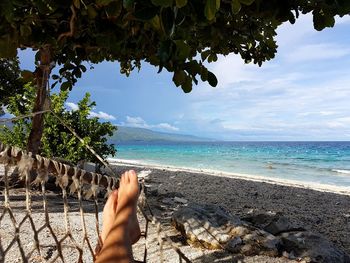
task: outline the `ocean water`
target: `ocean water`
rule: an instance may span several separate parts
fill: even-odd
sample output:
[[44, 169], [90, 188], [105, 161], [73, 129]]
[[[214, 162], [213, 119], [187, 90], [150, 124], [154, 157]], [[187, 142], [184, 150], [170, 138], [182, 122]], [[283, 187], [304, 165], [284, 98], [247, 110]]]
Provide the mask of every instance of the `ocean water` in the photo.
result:
[[119, 159], [153, 165], [172, 166], [203, 170], [214, 170], [218, 172], [224, 172], [254, 175], [279, 180], [284, 179], [308, 183], [312, 183], [344, 187], [350, 187], [350, 142], [206, 142], [204, 143], [141, 143], [123, 144], [117, 145], [117, 154], [116, 158]]

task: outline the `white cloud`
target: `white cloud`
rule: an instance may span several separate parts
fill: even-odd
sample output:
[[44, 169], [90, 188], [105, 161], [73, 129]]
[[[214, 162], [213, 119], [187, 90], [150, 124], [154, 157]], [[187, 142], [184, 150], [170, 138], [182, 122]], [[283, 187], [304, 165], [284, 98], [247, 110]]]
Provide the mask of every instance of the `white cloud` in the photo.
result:
[[[302, 74], [303, 69], [299, 72], [290, 71], [286, 66], [282, 72], [277, 68], [270, 68], [263, 74], [256, 72], [254, 78], [250, 81], [228, 85], [223, 88], [209, 89], [199, 97], [193, 97], [186, 118], [197, 119], [202, 119], [201, 122], [185, 122], [179, 119], [177, 124], [180, 128], [197, 125], [196, 131], [203, 136], [233, 140], [248, 140], [252, 139], [259, 140], [306, 140], [322, 140], [342, 138], [350, 132], [350, 124], [347, 118], [350, 107], [347, 99], [350, 95], [350, 78], [346, 72], [346, 66], [332, 71], [327, 68], [323, 71], [309, 69]], [[212, 124], [209, 120], [220, 119], [220, 123]]]
[[308, 116], [313, 115], [328, 116], [335, 115], [339, 113], [335, 111], [320, 111], [318, 112], [303, 112], [299, 113], [299, 116]]
[[[279, 46], [277, 56], [273, 61], [265, 63], [261, 68], [251, 65], [245, 65], [237, 55], [221, 57], [215, 65], [209, 65], [211, 70], [217, 75], [219, 82], [218, 87], [213, 89], [205, 85], [193, 90], [194, 96], [190, 97], [190, 104], [186, 110], [186, 119], [178, 119], [176, 125], [184, 131], [187, 127], [196, 126], [193, 130], [198, 134], [209, 137], [220, 137], [224, 139], [253, 139], [258, 140], [271, 139], [280, 140], [287, 139], [296, 140], [339, 139], [350, 133], [350, 123], [348, 118], [350, 110], [348, 99], [350, 95], [350, 76], [347, 71], [350, 66], [350, 39], [343, 37], [344, 28], [337, 27], [319, 32], [314, 29], [311, 14], [300, 18], [295, 25], [284, 24], [278, 31], [277, 39]], [[343, 21], [341, 23], [350, 23], [350, 18]], [[221, 120], [212, 124], [211, 120]]]
[[235, 54], [231, 54], [225, 57], [223, 56], [219, 56], [218, 61], [214, 64], [208, 66], [213, 72], [219, 80], [219, 84], [221, 87], [229, 84], [241, 82], [251, 80], [254, 74], [254, 70], [258, 67], [252, 64], [245, 64], [241, 58]]
[[[100, 119], [108, 121], [115, 120], [116, 120], [116, 116], [115, 118], [114, 116], [109, 114], [102, 111], [96, 112], [90, 111], [89, 116], [90, 118], [96, 117]], [[65, 104], [69, 109], [69, 110], [73, 111], [77, 111], [79, 108], [80, 107], [76, 104], [72, 102], [66, 102]]]
[[157, 125], [154, 125], [158, 128], [166, 130], [174, 131], [178, 131], [180, 129], [167, 123], [161, 123]]
[[342, 57], [346, 56], [350, 54], [350, 49], [345, 46], [337, 44], [325, 43], [315, 44], [303, 45], [292, 51], [287, 53], [285, 57], [289, 62], [296, 63], [300, 62], [311, 61], [331, 59], [338, 59]]
[[133, 127], [141, 128], [152, 129], [152, 128], [170, 131], [177, 131], [180, 129], [168, 123], [150, 124], [148, 124], [145, 120], [140, 117], [134, 117], [126, 116], [126, 122], [122, 125]]
[[100, 119], [107, 120], [107, 121], [116, 120], [116, 116], [115, 118], [114, 116], [101, 111], [98, 112], [98, 113], [91, 111], [89, 115], [91, 117], [96, 117]]
[[337, 25], [350, 23], [350, 16], [348, 15], [346, 15], [342, 17], [337, 16], [336, 19], [336, 20], [335, 24]]
[[311, 14], [306, 14], [308, 15], [300, 15], [300, 17], [296, 20], [295, 24], [291, 24], [288, 22], [284, 23], [282, 26], [277, 29], [277, 44], [281, 47], [294, 46], [296, 42], [297, 43], [300, 43], [303, 39], [308, 38], [313, 35], [317, 33], [314, 29], [313, 26], [313, 19]]
[[126, 125], [128, 126], [142, 128], [150, 128], [150, 124], [149, 126], [141, 117], [134, 117], [126, 116]]
[[76, 104], [72, 102], [66, 102], [65, 105], [72, 111], [77, 111], [79, 108], [80, 107]]

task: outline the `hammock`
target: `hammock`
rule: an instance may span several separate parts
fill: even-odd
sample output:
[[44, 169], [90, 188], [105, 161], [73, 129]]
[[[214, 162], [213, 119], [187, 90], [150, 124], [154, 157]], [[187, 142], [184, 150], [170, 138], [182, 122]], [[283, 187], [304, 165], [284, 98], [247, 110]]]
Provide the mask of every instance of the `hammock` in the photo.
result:
[[[95, 258], [95, 245], [100, 245], [99, 235], [100, 231], [99, 212], [103, 207], [105, 199], [109, 193], [118, 187], [118, 178], [88, 172], [39, 155], [33, 156], [14, 147], [6, 146], [0, 142], [0, 179], [4, 182], [0, 189], [3, 193], [0, 197], [0, 262], [92, 262]], [[147, 240], [148, 224], [151, 223], [157, 226], [160, 260], [158, 261], [163, 262], [162, 249], [164, 240], [177, 252], [180, 261], [191, 262], [170, 239], [161, 230], [161, 225], [154, 216], [142, 192], [139, 204], [139, 209], [146, 223], [143, 237]], [[23, 189], [11, 188], [9, 182], [17, 172], [21, 180], [26, 183]], [[61, 197], [47, 189], [48, 181], [50, 177], [54, 178], [62, 194]], [[143, 262], [147, 262], [147, 242], [145, 243]], [[33, 171], [37, 172], [34, 182], [31, 177]], [[149, 212], [147, 214], [143, 208], [145, 203]], [[72, 194], [75, 198], [70, 197]]]

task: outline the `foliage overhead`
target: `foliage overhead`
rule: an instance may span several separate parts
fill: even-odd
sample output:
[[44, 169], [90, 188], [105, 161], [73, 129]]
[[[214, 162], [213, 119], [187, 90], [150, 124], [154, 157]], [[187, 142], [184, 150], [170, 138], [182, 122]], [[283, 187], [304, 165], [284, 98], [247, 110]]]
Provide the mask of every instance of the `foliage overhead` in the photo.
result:
[[19, 62], [18, 59], [6, 59], [0, 58], [0, 115], [4, 114], [4, 108], [8, 105], [10, 98], [14, 94], [23, 93], [23, 87], [24, 83], [19, 66]]
[[274, 37], [278, 26], [287, 21], [294, 23], [300, 14], [312, 13], [315, 30], [334, 26], [336, 15], [343, 16], [350, 13], [350, 0], [179, 0], [9, 0], [0, 0], [0, 57], [16, 57], [17, 48], [28, 48], [39, 49], [48, 45], [52, 53], [52, 60], [62, 67], [59, 76], [53, 77], [61, 83], [61, 89], [69, 89], [86, 69], [82, 62], [87, 61], [94, 63], [105, 61], [118, 61], [121, 66], [121, 72], [127, 75], [135, 68], [140, 68], [141, 60], [173, 73], [173, 82], [187, 92], [191, 92], [193, 82], [197, 85], [199, 77], [213, 86], [217, 86], [217, 80], [214, 74], [207, 70], [203, 63], [216, 61], [218, 54], [226, 55], [230, 53], [239, 54], [245, 62], [253, 62], [260, 65], [265, 61], [274, 58], [277, 47]]
[[[117, 128], [108, 122], [100, 123], [98, 118], [90, 118], [89, 115], [91, 110], [96, 104], [90, 100], [90, 95], [87, 93], [83, 99], [78, 103], [79, 109], [75, 111], [67, 111], [65, 108], [65, 103], [68, 97], [68, 91], [62, 91], [58, 94], [51, 95], [51, 108], [64, 122], [74, 129], [84, 141], [87, 144], [93, 148], [101, 157], [105, 158], [116, 153], [114, 146], [107, 143], [107, 137], [112, 135]], [[74, 163], [83, 160], [98, 163], [98, 161], [82, 144], [58, 119], [51, 114], [46, 113], [45, 116], [45, 124], [41, 144], [40, 154], [47, 157], [59, 157]], [[31, 123], [30, 119], [21, 119], [14, 122], [11, 128], [3, 127], [0, 130], [0, 140], [7, 144], [24, 148], [31, 128]], [[11, 97], [7, 108], [10, 114], [17, 116], [30, 113], [35, 99], [35, 88], [30, 84], [26, 84], [24, 88], [24, 94], [17, 94]]]

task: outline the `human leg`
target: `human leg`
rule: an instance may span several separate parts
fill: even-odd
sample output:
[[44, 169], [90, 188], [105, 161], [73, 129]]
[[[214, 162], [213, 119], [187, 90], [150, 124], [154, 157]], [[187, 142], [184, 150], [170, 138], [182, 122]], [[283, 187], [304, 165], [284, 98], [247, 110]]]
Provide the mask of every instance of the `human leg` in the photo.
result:
[[137, 219], [136, 213], [137, 209], [138, 187], [138, 183], [136, 173], [133, 171], [128, 171], [122, 175], [120, 182], [120, 186], [117, 192], [113, 192], [106, 203], [103, 214], [103, 226], [101, 236], [103, 244], [100, 252], [97, 257], [96, 262], [132, 262], [133, 259], [132, 254], [131, 245], [139, 239], [140, 234], [140, 230]]

